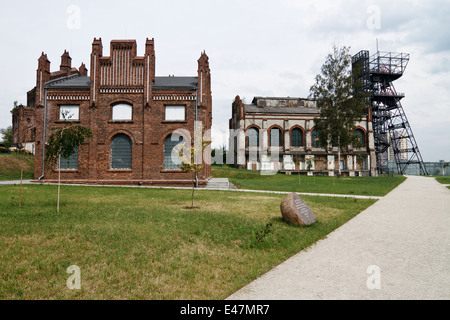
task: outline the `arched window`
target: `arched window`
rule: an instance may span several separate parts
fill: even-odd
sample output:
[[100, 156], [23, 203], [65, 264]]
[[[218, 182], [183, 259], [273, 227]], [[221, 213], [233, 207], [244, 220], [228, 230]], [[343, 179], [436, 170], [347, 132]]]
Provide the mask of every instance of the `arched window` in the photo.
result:
[[303, 131], [299, 128], [293, 128], [291, 132], [291, 147], [299, 147], [303, 146]]
[[365, 145], [365, 134], [363, 130], [361, 129], [357, 129], [354, 131], [354, 135], [357, 136], [357, 143], [356, 147], [364, 147]]
[[115, 104], [112, 108], [112, 120], [115, 121], [121, 121], [128, 120], [128, 121], [132, 120], [132, 106], [129, 104], [121, 103], [119, 104]]
[[165, 139], [164, 144], [164, 169], [179, 169], [180, 163], [181, 165], [181, 160], [179, 156], [179, 151], [177, 148], [178, 145], [183, 143], [184, 141], [183, 137], [178, 134], [171, 134]]
[[313, 130], [312, 133], [312, 146], [316, 148], [319, 148], [320, 146], [320, 141], [319, 137], [318, 132], [317, 130]]
[[272, 128], [270, 131], [270, 146], [273, 147], [281, 147], [282, 145], [282, 136], [281, 129], [277, 128]]
[[251, 128], [247, 131], [248, 141], [248, 146], [251, 147], [259, 147], [259, 130], [256, 128]]
[[114, 136], [111, 143], [111, 169], [132, 169], [132, 143], [130, 138], [125, 134], [120, 133]]

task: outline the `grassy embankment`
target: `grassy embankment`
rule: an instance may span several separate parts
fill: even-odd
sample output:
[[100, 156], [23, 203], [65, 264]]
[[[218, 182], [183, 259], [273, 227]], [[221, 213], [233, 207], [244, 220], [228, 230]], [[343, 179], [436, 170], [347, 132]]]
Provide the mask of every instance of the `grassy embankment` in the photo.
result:
[[29, 155], [9, 154], [0, 154], [0, 180], [20, 180], [21, 174], [21, 167], [23, 170], [23, 179], [32, 179], [34, 172], [34, 156]]
[[374, 196], [383, 196], [392, 190], [407, 178], [400, 176], [358, 177], [337, 177], [319, 176], [315, 177], [311, 176], [287, 175], [283, 174], [267, 175], [263, 175], [258, 171], [241, 170], [232, 168], [224, 168], [217, 166], [213, 166], [212, 171], [212, 175], [216, 178], [225, 177], [232, 183], [241, 189], [282, 191], [286, 192], [315, 193]]

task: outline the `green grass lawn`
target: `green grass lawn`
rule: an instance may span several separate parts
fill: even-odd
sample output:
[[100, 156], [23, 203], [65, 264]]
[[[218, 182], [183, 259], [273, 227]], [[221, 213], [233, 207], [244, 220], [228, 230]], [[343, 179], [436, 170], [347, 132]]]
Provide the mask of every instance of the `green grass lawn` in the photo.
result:
[[[285, 195], [200, 190], [196, 193], [195, 210], [184, 209], [190, 205], [191, 190], [170, 190], [164, 189], [62, 186], [60, 215], [56, 213], [56, 186], [40, 185], [24, 185], [22, 207], [18, 206], [19, 186], [0, 186], [0, 299], [223, 299], [288, 258], [322, 238], [372, 204], [375, 200], [323, 197], [303, 197], [318, 219], [312, 226], [300, 227], [288, 225], [281, 219], [280, 204]], [[69, 290], [66, 285], [68, 277], [67, 267], [77, 265], [81, 271], [81, 290]], [[273, 223], [270, 231], [260, 244], [256, 239], [256, 233], [263, 230], [268, 223]]]
[[450, 181], [450, 177], [446, 176], [435, 176], [435, 179], [442, 184], [449, 185], [449, 186], [446, 187], [449, 189], [450, 189]]
[[383, 196], [392, 190], [407, 178], [400, 176], [358, 177], [343, 177], [339, 178], [335, 177], [321, 176], [316, 177], [280, 174], [270, 175], [263, 175], [258, 171], [241, 170], [232, 168], [224, 168], [217, 166], [212, 166], [212, 176], [219, 178], [229, 178], [229, 181], [241, 189], [283, 191], [288, 192], [337, 194], [358, 195]]
[[21, 174], [21, 167], [23, 170], [23, 179], [32, 179], [34, 174], [34, 156], [28, 155], [4, 154], [0, 154], [0, 180], [20, 180]]
[[442, 184], [449, 184], [450, 186], [450, 177], [446, 176], [435, 176], [435, 179]]

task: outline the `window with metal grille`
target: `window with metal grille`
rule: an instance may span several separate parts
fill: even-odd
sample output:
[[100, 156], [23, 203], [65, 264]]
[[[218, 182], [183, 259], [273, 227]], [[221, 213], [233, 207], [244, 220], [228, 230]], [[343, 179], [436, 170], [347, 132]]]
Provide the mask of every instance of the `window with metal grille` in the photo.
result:
[[111, 169], [132, 169], [132, 143], [130, 138], [125, 134], [120, 133], [114, 136], [111, 143]]
[[181, 160], [179, 156], [179, 151], [177, 147], [179, 145], [183, 143], [184, 142], [183, 137], [178, 134], [172, 134], [166, 138], [164, 144], [164, 169], [166, 169], [171, 170], [171, 169], [175, 170], [179, 169], [180, 163], [181, 165]]
[[301, 129], [299, 128], [294, 128], [291, 132], [291, 146], [294, 147], [301, 147], [303, 144], [303, 133]]
[[255, 128], [251, 128], [247, 131], [248, 139], [248, 146], [251, 147], [259, 147], [259, 130]]
[[60, 162], [59, 169], [64, 170], [77, 170], [78, 168], [78, 148], [76, 148], [74, 154], [68, 158], [65, 158], [61, 157]]

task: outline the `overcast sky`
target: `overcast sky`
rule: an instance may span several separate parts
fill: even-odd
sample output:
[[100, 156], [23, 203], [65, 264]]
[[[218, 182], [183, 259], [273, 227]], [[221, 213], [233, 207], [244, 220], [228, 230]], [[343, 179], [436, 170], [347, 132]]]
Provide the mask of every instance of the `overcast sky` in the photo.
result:
[[58, 70], [62, 53], [68, 49], [72, 58], [72, 66], [79, 67], [83, 61], [89, 70], [91, 47], [94, 37], [102, 37], [105, 55], [109, 55], [109, 41], [117, 39], [136, 39], [138, 47], [138, 55], [143, 55], [145, 38], [155, 38], [156, 76], [196, 76], [198, 59], [204, 49], [209, 57], [212, 76], [213, 111], [213, 146], [227, 145], [228, 120], [231, 116], [231, 104], [237, 94], [249, 102], [256, 96], [276, 96], [307, 97], [315, 76], [334, 45], [351, 47], [351, 55], [365, 49], [376, 54], [376, 38], [381, 51], [404, 52], [412, 56], [403, 78], [394, 83], [396, 90], [407, 94], [402, 103], [423, 157], [425, 161], [450, 160], [450, 95], [449, 91], [450, 61], [450, 0], [409, 1], [313, 0], [253, 1], [217, 0], [113, 1], [44, 1], [2, 1], [0, 5], [0, 26], [2, 49], [0, 55], [0, 129], [11, 125], [11, 110], [15, 100], [26, 105], [26, 93], [35, 86], [37, 61], [42, 52], [47, 53], [53, 71]]

